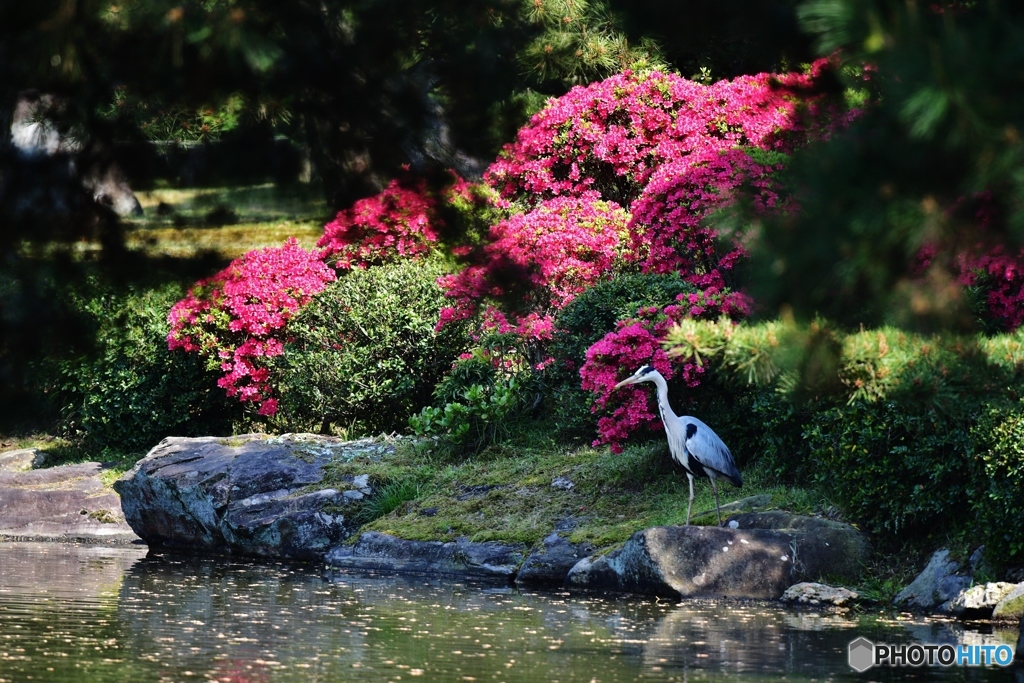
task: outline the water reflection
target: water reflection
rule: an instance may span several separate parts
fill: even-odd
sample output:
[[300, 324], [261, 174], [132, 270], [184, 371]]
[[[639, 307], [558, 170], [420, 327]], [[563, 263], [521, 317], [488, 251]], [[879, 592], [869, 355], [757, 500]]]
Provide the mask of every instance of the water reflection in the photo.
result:
[[690, 602], [680, 605], [642, 599], [597, 599], [554, 593], [520, 593], [510, 587], [405, 577], [338, 574], [323, 576], [317, 568], [150, 554], [136, 549], [0, 543], [0, 680], [105, 681], [558, 681], [879, 680], [1007, 680], [1005, 670], [875, 670], [861, 678], [846, 665], [846, 645], [859, 635], [887, 642], [1009, 642], [1017, 637], [1014, 631], [968, 629], [950, 622], [893, 619], [883, 615], [852, 617], [783, 610], [770, 603]]

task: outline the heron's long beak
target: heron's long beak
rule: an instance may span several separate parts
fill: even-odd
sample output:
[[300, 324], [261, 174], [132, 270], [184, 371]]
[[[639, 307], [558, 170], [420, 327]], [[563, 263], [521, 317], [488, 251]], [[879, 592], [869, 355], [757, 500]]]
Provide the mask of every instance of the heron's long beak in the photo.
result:
[[613, 388], [613, 390], [635, 383], [636, 380], [634, 376], [632, 376], [627, 378], [616, 384]]

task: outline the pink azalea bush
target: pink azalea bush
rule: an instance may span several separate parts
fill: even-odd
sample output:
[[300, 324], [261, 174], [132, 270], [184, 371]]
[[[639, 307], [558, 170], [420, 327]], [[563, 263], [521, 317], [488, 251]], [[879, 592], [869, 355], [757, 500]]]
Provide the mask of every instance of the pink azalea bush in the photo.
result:
[[[532, 210], [514, 215], [492, 227], [478, 263], [470, 265], [458, 273], [441, 279], [440, 283], [464, 315], [474, 311], [478, 303], [488, 299], [517, 298], [513, 306], [532, 305], [534, 309], [560, 308], [585, 289], [605, 277], [629, 257], [624, 251], [628, 214], [613, 202], [600, 201], [592, 192], [580, 197], [559, 197], [544, 201]], [[450, 319], [454, 312], [444, 314]]]
[[826, 119], [826, 103], [812, 93], [815, 82], [829, 66], [826, 60], [818, 60], [808, 74], [759, 74], [704, 86], [673, 74], [624, 72], [603, 81], [575, 87], [563, 97], [551, 101], [519, 133], [515, 142], [506, 146], [484, 178], [505, 197], [537, 202], [558, 195], [575, 195], [596, 190], [602, 197], [629, 208], [661, 166], [693, 154], [747, 147], [785, 151], [804, 138], [822, 131]]
[[[618, 447], [631, 430], [651, 425], [652, 415], [636, 392], [610, 393], [620, 374], [645, 362], [663, 365], [667, 375], [679, 373], [694, 387], [703, 371], [694, 365], [675, 367], [655, 349], [673, 320], [681, 316], [747, 315], [753, 302], [741, 291], [731, 291], [735, 267], [746, 255], [742, 235], [724, 237], [708, 219], [714, 212], [741, 199], [763, 212], [789, 209], [772, 180], [789, 150], [844, 123], [843, 116], [814, 87], [830, 65], [822, 59], [807, 74], [760, 74], [704, 86], [671, 74], [626, 72], [600, 82], [574, 88], [533, 117], [485, 174], [485, 181], [510, 202], [526, 209], [494, 227], [480, 257], [459, 273], [441, 281], [455, 304], [443, 314], [441, 323], [470, 316], [486, 304], [504, 306], [511, 315], [548, 315], [564, 306], [586, 288], [624, 272], [677, 273], [703, 292], [696, 301], [644, 312], [637, 320], [625, 322], [591, 348], [581, 372], [584, 387], [596, 395], [594, 410], [611, 412], [599, 420], [599, 441]], [[614, 207], [616, 221], [593, 221], [594, 207]]]
[[335, 278], [335, 271], [324, 263], [321, 252], [304, 250], [293, 237], [280, 247], [254, 250], [233, 261], [228, 267], [211, 277], [197, 282], [182, 300], [173, 306], [168, 317], [171, 328], [167, 338], [169, 348], [200, 353], [224, 373], [217, 383], [228, 395], [257, 406], [260, 415], [273, 415], [277, 409], [277, 401], [267, 381], [270, 375], [265, 360], [283, 354], [286, 323], [298, 310]]
[[362, 267], [391, 260], [397, 257], [416, 257], [433, 249], [438, 237], [437, 198], [427, 191], [425, 180], [395, 179], [377, 195], [356, 201], [353, 206], [338, 213], [336, 217], [325, 226], [324, 234], [317, 244], [339, 269]]
[[[418, 258], [436, 249], [446, 230], [459, 227], [465, 232], [465, 226], [449, 226], [443, 215], [462, 217], [478, 214], [487, 215], [499, 209], [505, 204], [482, 184], [468, 182], [451, 171], [443, 179], [440, 187], [434, 187], [424, 178], [410, 176], [406, 173], [391, 182], [379, 194], [356, 201], [352, 207], [341, 211], [325, 227], [324, 234], [316, 245], [323, 249], [324, 257], [338, 269], [362, 268], [392, 261], [397, 258]], [[472, 241], [472, 235], [459, 235], [463, 242], [452, 249], [457, 255], [467, 253], [471, 248], [467, 241]]]
[[[710, 213], [733, 201], [742, 189], [752, 188], [755, 206], [773, 210], [781, 203], [769, 180], [779, 164], [759, 163], [738, 147], [789, 150], [796, 140], [811, 134], [801, 114], [821, 105], [799, 94], [810, 89], [827, 65], [821, 60], [809, 74], [759, 75], [705, 86], [674, 75], [624, 73], [588, 86], [576, 87], [538, 113], [488, 170], [484, 180], [504, 196], [528, 209], [493, 227], [482, 253], [460, 273], [441, 282], [455, 301], [453, 310], [445, 312], [442, 323], [471, 315], [482, 301], [506, 298], [513, 283], [523, 282], [527, 291], [512, 302], [516, 308], [529, 301], [535, 306], [561, 308], [586, 287], [628, 269], [654, 273], [679, 272], [699, 286], [725, 287], [735, 263], [746, 253], [738, 243], [719, 253], [718, 232], [704, 222]], [[608, 213], [607, 207], [614, 207], [614, 217], [628, 217], [625, 227], [616, 220], [594, 220], [595, 214]]]
[[[780, 211], [785, 205], [773, 183], [772, 174], [781, 168], [781, 164], [760, 163], [741, 149], [720, 152], [715, 150], [695, 153], [684, 159], [666, 164], [655, 173], [641, 195], [634, 203], [629, 229], [631, 253], [643, 256], [641, 270], [648, 273], [678, 272], [696, 286], [723, 289], [729, 284], [729, 276], [736, 264], [748, 254], [738, 239], [723, 249], [718, 231], [706, 220], [709, 214], [733, 202], [741, 192], [758, 213]], [[734, 293], [733, 297], [742, 299], [742, 294]]]

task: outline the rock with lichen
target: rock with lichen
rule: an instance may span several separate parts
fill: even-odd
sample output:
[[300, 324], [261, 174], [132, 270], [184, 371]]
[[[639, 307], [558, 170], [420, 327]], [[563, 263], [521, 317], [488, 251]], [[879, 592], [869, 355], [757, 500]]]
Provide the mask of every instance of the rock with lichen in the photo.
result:
[[313, 435], [270, 436], [253, 434], [225, 439], [212, 437], [164, 439], [115, 484], [128, 523], [149, 545], [230, 554], [299, 559], [322, 559], [329, 549], [347, 540], [358, 527], [353, 518], [372, 491], [368, 475], [348, 476], [325, 484], [325, 468], [333, 462], [388, 447], [368, 439], [351, 442]]

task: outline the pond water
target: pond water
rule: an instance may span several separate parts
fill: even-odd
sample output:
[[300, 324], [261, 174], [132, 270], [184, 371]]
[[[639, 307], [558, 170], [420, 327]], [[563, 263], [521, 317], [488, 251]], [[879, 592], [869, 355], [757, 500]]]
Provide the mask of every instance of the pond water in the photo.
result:
[[875, 642], [1015, 644], [1017, 631], [923, 619], [897, 619], [889, 615], [836, 616], [783, 609], [771, 603], [693, 601], [677, 604], [651, 599], [597, 598], [554, 592], [522, 592], [506, 586], [454, 582], [438, 578], [329, 574], [312, 567], [146, 553], [145, 548], [85, 546], [39, 543], [0, 543], [0, 681], [217, 681], [230, 682], [323, 681], [521, 681], [539, 682], [720, 681], [1012, 680], [1018, 672], [999, 668], [936, 668], [872, 669], [858, 676], [847, 664], [847, 644], [861, 635]]

